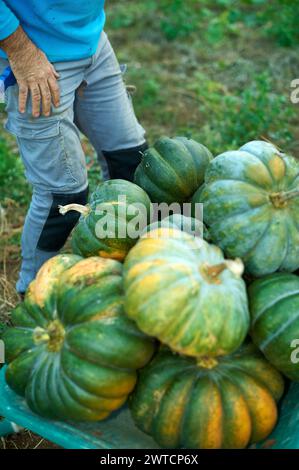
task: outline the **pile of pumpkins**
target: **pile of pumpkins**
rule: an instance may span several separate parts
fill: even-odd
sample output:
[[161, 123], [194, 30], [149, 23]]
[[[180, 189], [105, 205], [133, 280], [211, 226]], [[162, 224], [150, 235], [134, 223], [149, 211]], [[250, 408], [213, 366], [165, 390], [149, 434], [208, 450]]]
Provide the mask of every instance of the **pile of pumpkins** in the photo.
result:
[[[164, 137], [145, 152], [135, 175], [135, 183], [119, 180], [110, 180], [99, 185], [86, 207], [72, 205], [61, 208], [61, 213], [77, 209], [82, 215], [72, 234], [73, 254], [60, 254], [45, 263], [28, 289], [25, 299], [12, 313], [13, 326], [4, 333], [8, 363], [6, 379], [12, 389], [24, 397], [33, 411], [47, 417], [64, 420], [101, 420], [128, 401], [133, 418], [140, 429], [149, 434], [164, 448], [243, 448], [266, 438], [277, 422], [277, 404], [284, 391], [283, 373], [288, 379], [299, 381], [299, 362], [292, 359], [294, 341], [299, 340], [299, 277], [294, 273], [299, 267], [299, 161], [281, 152], [271, 143], [260, 141], [249, 142], [238, 150], [226, 152], [214, 158], [203, 145], [184, 137], [168, 138]], [[132, 207], [142, 204], [150, 214], [151, 203], [203, 203], [206, 241], [183, 228], [183, 217], [174, 217], [148, 226], [139, 238], [119, 237], [117, 231], [106, 238], [97, 237], [96, 226], [104, 214], [96, 209], [99, 204], [115, 209], [118, 226], [125, 230], [135, 214], [126, 212], [117, 198], [122, 195]], [[197, 221], [189, 219], [189, 228]]]

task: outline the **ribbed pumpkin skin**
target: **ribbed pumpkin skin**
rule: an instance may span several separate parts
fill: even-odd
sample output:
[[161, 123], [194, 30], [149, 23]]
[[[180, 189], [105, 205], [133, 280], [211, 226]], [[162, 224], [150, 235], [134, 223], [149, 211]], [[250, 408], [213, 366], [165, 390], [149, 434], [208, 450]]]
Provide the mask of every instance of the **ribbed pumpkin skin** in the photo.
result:
[[279, 370], [292, 380], [299, 381], [299, 364], [291, 362], [291, 355], [295, 350], [292, 344], [293, 340], [299, 340], [299, 277], [294, 274], [282, 273], [275, 273], [252, 283], [249, 288], [249, 295], [251, 318], [251, 335], [254, 342], [261, 350], [268, 360]]
[[285, 206], [277, 207], [277, 195], [283, 192], [299, 190], [299, 162], [292, 157], [281, 153], [271, 144], [260, 141], [253, 141], [241, 147], [239, 151], [230, 151], [217, 156], [211, 163], [206, 173], [205, 180], [205, 186], [196, 202], [204, 202], [204, 220], [207, 225], [214, 243], [220, 246], [229, 257], [240, 257], [244, 262], [248, 273], [256, 277], [260, 277], [278, 270], [292, 272], [299, 268], [299, 197], [294, 197], [286, 202]]
[[171, 230], [161, 228], [152, 231], [148, 234], [143, 236], [127, 256], [124, 266], [125, 309], [129, 317], [135, 320], [140, 329], [149, 335], [156, 337], [176, 351], [193, 356], [211, 355], [216, 356], [227, 354], [238, 348], [246, 336], [249, 326], [249, 316], [245, 284], [240, 276], [232, 273], [229, 269], [225, 269], [215, 278], [206, 275], [206, 268], [222, 265], [225, 261], [220, 249], [175, 228]]
[[162, 227], [171, 230], [175, 228], [195, 236], [203, 237], [203, 235], [206, 235], [206, 229], [201, 221], [191, 217], [184, 216], [180, 214], [173, 214], [164, 218], [160, 221], [154, 222], [147, 226], [142, 233], [148, 233], [153, 230]]
[[276, 403], [282, 395], [284, 386], [282, 377], [262, 356], [252, 344], [247, 344], [233, 355], [221, 358], [215, 368], [209, 369], [198, 366], [195, 359], [176, 355], [167, 350], [161, 350], [149, 365], [141, 371], [137, 386], [130, 400], [130, 406], [133, 418], [140, 429], [149, 434], [164, 448], [197, 448], [201, 449], [234, 448], [245, 448], [248, 444], [257, 442], [267, 437], [275, 425], [277, 418], [277, 410]]
[[173, 138], [163, 137], [157, 141], [153, 147], [145, 151], [141, 162], [136, 170], [134, 181], [148, 193], [152, 202], [160, 203], [162, 202], [169, 203], [176, 202], [181, 203], [189, 200], [192, 195], [203, 182], [206, 168], [213, 157], [209, 150], [201, 144], [191, 139], [184, 137], [177, 137]]
[[122, 266], [119, 262], [95, 257], [83, 259], [75, 255], [58, 255], [45, 263], [37, 275], [36, 280], [31, 283], [24, 302], [13, 311], [12, 319], [15, 326], [6, 331], [3, 338], [6, 346], [6, 357], [9, 364], [6, 373], [7, 382], [15, 392], [25, 397], [30, 408], [36, 413], [52, 418], [79, 420], [102, 420], [125, 402], [129, 393], [133, 390], [136, 380], [136, 369], [145, 365], [151, 358], [153, 351], [153, 342], [145, 337], [123, 313], [122, 274]]
[[[78, 224], [73, 232], [72, 239], [72, 248], [74, 253], [84, 257], [93, 256], [98, 256], [115, 259], [121, 261], [123, 260], [130, 249], [136, 243], [137, 239], [129, 236], [126, 228], [129, 221], [134, 218], [136, 214], [127, 214], [126, 209], [129, 205], [138, 207], [140, 203], [147, 209], [147, 217], [144, 221], [144, 227], [150, 220], [150, 211], [151, 203], [147, 194], [138, 186], [128, 181], [115, 179], [107, 181], [99, 185], [92, 195], [90, 203], [91, 212], [86, 216], [81, 216]], [[117, 225], [112, 224], [113, 233], [106, 238], [99, 238], [96, 233], [96, 227], [102, 217], [115, 208], [117, 208], [115, 212]], [[118, 196], [126, 196], [126, 205], [120, 205], [117, 204]], [[100, 213], [96, 213], [97, 208], [106, 213]], [[108, 215], [109, 225], [113, 218]], [[117, 231], [119, 226], [120, 233]], [[126, 234], [123, 237], [122, 233]]]

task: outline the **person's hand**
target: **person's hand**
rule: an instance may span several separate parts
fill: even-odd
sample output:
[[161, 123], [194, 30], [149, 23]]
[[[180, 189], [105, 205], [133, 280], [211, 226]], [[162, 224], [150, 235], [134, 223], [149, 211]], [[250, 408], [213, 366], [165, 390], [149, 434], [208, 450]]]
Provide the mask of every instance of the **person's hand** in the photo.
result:
[[44, 116], [50, 116], [52, 101], [56, 108], [59, 104], [59, 89], [57, 81], [58, 75], [53, 66], [48, 60], [45, 54], [32, 44], [24, 50], [22, 54], [18, 54], [10, 57], [10, 65], [19, 86], [19, 112], [24, 113], [26, 109], [27, 98], [30, 92], [32, 104], [32, 116], [39, 117], [41, 109]]
[[32, 115], [37, 118], [41, 112], [45, 116], [49, 116], [51, 111], [51, 102], [56, 108], [59, 104], [60, 99], [58, 81], [59, 75], [42, 51], [36, 47], [24, 32], [20, 26], [16, 32], [4, 40], [0, 41], [0, 45], [7, 53], [11, 68], [14, 74], [19, 87], [19, 112], [24, 113], [26, 109], [27, 98], [30, 94], [32, 105]]

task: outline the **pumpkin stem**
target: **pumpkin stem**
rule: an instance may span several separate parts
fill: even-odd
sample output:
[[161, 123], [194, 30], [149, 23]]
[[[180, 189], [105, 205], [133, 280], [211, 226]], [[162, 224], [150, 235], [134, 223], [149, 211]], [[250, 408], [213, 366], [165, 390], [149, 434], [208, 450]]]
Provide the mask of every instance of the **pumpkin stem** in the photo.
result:
[[295, 188], [297, 189], [293, 189], [289, 191], [282, 193], [282, 198], [286, 200], [292, 199], [298, 197], [299, 197], [299, 189]]
[[60, 321], [58, 320], [54, 320], [48, 325], [48, 329], [47, 330], [49, 335], [48, 350], [52, 352], [59, 352], [63, 344], [65, 335], [65, 331], [64, 327]]
[[47, 343], [47, 349], [51, 352], [57, 352], [61, 349], [64, 339], [65, 335], [65, 331], [63, 326], [59, 320], [54, 320], [49, 323], [46, 329], [39, 327], [35, 327], [33, 334], [34, 343], [36, 344]]
[[197, 366], [207, 369], [212, 369], [218, 365], [218, 361], [216, 358], [210, 357], [205, 357], [207, 356], [199, 358], [198, 358], [196, 362]]
[[283, 208], [287, 206], [287, 202], [292, 199], [299, 197], [299, 189], [296, 188], [285, 192], [274, 193], [270, 195], [270, 197], [271, 201], [276, 208]]
[[226, 265], [224, 262], [217, 265], [209, 266], [207, 265], [205, 268], [206, 273], [212, 278], [216, 278], [226, 269]]
[[234, 259], [236, 260], [226, 260], [225, 262], [227, 269], [228, 269], [234, 274], [238, 277], [240, 277], [243, 275], [244, 271], [244, 265], [241, 259], [239, 258]]
[[238, 258], [234, 260], [226, 260], [219, 264], [210, 266], [209, 265], [205, 265], [203, 266], [204, 272], [208, 277], [210, 281], [218, 283], [220, 282], [218, 278], [221, 273], [226, 269], [228, 269], [234, 274], [239, 277], [241, 277], [244, 271], [244, 265], [241, 259], [239, 258]]
[[34, 330], [33, 335], [33, 339], [35, 344], [39, 344], [41, 343], [48, 342], [50, 338], [50, 336], [48, 332], [43, 328], [39, 327], [36, 327]]
[[90, 212], [91, 210], [89, 206], [84, 206], [79, 204], [73, 203], [72, 204], [64, 205], [65, 206], [60, 205], [58, 206], [59, 208], [59, 213], [63, 215], [72, 210], [76, 211], [83, 215], [83, 216], [87, 216]]

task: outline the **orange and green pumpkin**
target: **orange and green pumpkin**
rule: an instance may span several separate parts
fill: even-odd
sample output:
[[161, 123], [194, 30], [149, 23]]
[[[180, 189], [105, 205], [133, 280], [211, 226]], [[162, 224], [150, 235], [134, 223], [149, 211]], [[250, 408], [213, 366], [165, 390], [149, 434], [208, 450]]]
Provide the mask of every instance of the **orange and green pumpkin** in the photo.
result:
[[251, 335], [254, 342], [260, 349], [269, 361], [289, 378], [299, 382], [299, 277], [294, 274], [284, 273], [276, 273], [267, 276], [252, 283], [249, 288], [249, 297], [251, 317]]
[[138, 427], [143, 431], [151, 435], [163, 448], [197, 448], [201, 449], [234, 448], [243, 448], [266, 438], [274, 427], [277, 419], [277, 402], [282, 395], [284, 387], [282, 376], [269, 364], [252, 344], [246, 344], [233, 354], [219, 359], [213, 363], [208, 361], [198, 361], [194, 358], [184, 357], [162, 349], [148, 366], [141, 370], [137, 386], [130, 400], [131, 413]]
[[12, 314], [13, 327], [7, 329], [3, 336], [6, 349], [6, 358], [9, 364], [6, 373], [7, 384], [17, 393], [25, 397], [27, 403], [34, 412], [52, 418], [79, 420], [102, 420], [123, 404], [136, 384], [136, 369], [144, 366], [151, 358], [154, 348], [153, 342], [137, 329], [133, 322], [128, 319], [123, 312], [122, 265], [117, 261], [95, 257], [83, 259], [76, 255], [58, 255], [45, 263], [38, 273], [36, 278], [30, 285], [23, 303], [16, 307]]
[[299, 266], [299, 162], [294, 158], [279, 151], [274, 145], [261, 141], [253, 141], [246, 144], [237, 151], [229, 151], [222, 154], [213, 159], [205, 175], [205, 185], [193, 202], [204, 202], [204, 220], [214, 243], [220, 246], [229, 257], [240, 257], [244, 262], [248, 273], [256, 277], [262, 276], [277, 271], [295, 271]]
[[249, 316], [245, 284], [242, 278], [243, 265], [240, 260], [233, 261], [225, 260], [220, 249], [198, 238], [174, 228], [170, 229], [161, 227], [143, 235], [127, 256], [124, 266], [125, 309], [129, 317], [134, 320], [142, 331], [157, 338], [177, 352], [193, 356], [217, 356], [227, 354], [238, 348], [246, 336], [249, 326]]
[[209, 150], [201, 144], [191, 139], [184, 137], [176, 137], [174, 138], [162, 137], [155, 143], [153, 147], [146, 150], [143, 155], [141, 162], [136, 170], [134, 179], [135, 183], [144, 189], [150, 197], [152, 202], [160, 203], [164, 202], [169, 204], [175, 202], [182, 203], [189, 200], [192, 195], [203, 182], [206, 169], [209, 163], [213, 157]]
[[151, 212], [151, 203], [149, 197], [142, 188], [131, 182], [124, 180], [115, 179], [103, 182], [96, 189], [91, 197], [90, 203], [86, 206], [75, 204], [60, 207], [61, 215], [71, 210], [78, 210], [82, 215], [72, 234], [72, 249], [74, 253], [84, 257], [97, 256], [114, 259], [122, 261], [130, 249], [136, 242], [138, 238], [138, 232], [150, 222]]

